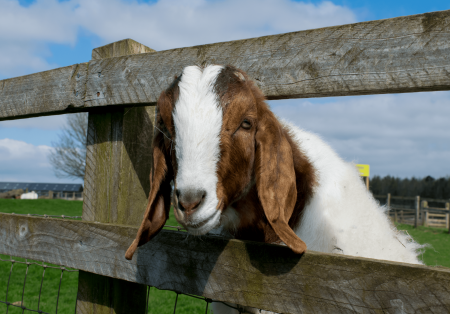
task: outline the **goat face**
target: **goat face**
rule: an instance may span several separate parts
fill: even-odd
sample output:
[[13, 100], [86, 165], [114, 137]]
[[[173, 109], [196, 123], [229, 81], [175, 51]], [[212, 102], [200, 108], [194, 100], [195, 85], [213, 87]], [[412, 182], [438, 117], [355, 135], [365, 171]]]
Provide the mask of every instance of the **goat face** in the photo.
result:
[[227, 207], [243, 197], [256, 185], [259, 206], [264, 211], [263, 215], [280, 239], [297, 252], [303, 252], [307, 247], [288, 226], [288, 222], [296, 203], [297, 193], [292, 150], [280, 124], [265, 103], [263, 94], [243, 72], [233, 67], [212, 65], [202, 68], [195, 66], [186, 67], [183, 72], [160, 97], [157, 104], [158, 111], [154, 141], [152, 186], [146, 213], [136, 239], [127, 252], [126, 257], [130, 259], [137, 246], [144, 244], [160, 231], [168, 217], [171, 189], [170, 180], [174, 183], [173, 201], [175, 217], [191, 234], [198, 235], [204, 234], [224, 223]]
[[209, 66], [202, 70], [197, 67], [189, 67], [184, 70], [178, 85], [179, 93], [173, 112], [173, 119], [175, 131], [175, 143], [177, 171], [174, 177], [174, 212], [177, 219], [190, 233], [197, 235], [203, 234], [220, 225], [222, 212], [231, 203], [244, 194], [252, 183], [255, 148], [255, 123], [257, 119], [256, 101], [246, 84], [245, 76], [232, 67]]

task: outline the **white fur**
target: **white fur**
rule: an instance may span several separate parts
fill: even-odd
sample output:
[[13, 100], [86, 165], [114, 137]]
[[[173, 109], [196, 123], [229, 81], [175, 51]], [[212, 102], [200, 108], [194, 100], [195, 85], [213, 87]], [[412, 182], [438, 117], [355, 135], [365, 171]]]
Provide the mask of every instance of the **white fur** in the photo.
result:
[[[300, 225], [293, 231], [307, 244], [308, 250], [349, 255], [416, 264], [423, 264], [417, 259], [418, 252], [423, 246], [416, 243], [410, 237], [398, 232], [390, 222], [385, 212], [386, 208], [380, 206], [364, 185], [354, 164], [345, 162], [324, 142], [316, 135], [302, 130], [287, 122], [283, 122], [290, 130], [301, 151], [307, 156], [317, 172], [318, 180], [318, 185], [310, 202], [304, 210]], [[237, 310], [217, 302], [213, 302], [212, 307], [214, 314], [239, 314]], [[229, 221], [223, 222], [229, 225], [237, 225], [234, 208], [228, 208], [230, 217]], [[247, 307], [247, 312], [256, 313], [274, 313]], [[224, 225], [215, 230], [219, 233], [226, 234], [223, 229], [229, 226]]]
[[223, 67], [212, 65], [202, 69], [196, 66], [189, 66], [184, 69], [179, 84], [180, 94], [173, 113], [173, 117], [175, 129], [176, 155], [178, 166], [178, 172], [176, 178], [177, 189], [199, 188], [206, 190], [206, 198], [190, 219], [191, 223], [196, 224], [207, 221], [206, 225], [193, 229], [188, 226], [188, 231], [194, 234], [203, 234], [219, 224], [220, 211], [216, 210], [218, 203], [216, 188], [217, 180], [216, 170], [220, 152], [220, 135], [222, 124], [222, 112], [218, 97], [213, 89], [216, 79]]
[[354, 164], [345, 162], [324, 142], [316, 135], [302, 130], [291, 124], [283, 122], [291, 131], [302, 152], [306, 154], [316, 171], [318, 178], [318, 185], [310, 202], [305, 208], [300, 224], [295, 232], [307, 245], [309, 250], [333, 253], [417, 264], [421, 264], [417, 257], [419, 249], [423, 247], [415, 242], [409, 237], [397, 231], [395, 227], [391, 224], [385, 212], [387, 208], [381, 207], [364, 185]]

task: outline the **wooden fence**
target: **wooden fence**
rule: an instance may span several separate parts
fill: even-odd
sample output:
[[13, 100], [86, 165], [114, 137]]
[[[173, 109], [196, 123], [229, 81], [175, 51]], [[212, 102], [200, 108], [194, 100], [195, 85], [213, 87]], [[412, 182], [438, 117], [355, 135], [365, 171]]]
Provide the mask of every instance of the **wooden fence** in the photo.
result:
[[269, 99], [299, 98], [450, 90], [450, 10], [411, 16], [368, 22], [157, 52], [132, 40], [125, 40], [94, 49], [91, 61], [40, 73], [0, 81], [0, 120], [6, 120], [83, 111], [89, 111], [88, 141], [83, 213], [83, 222], [0, 214], [0, 253], [37, 260], [80, 269], [76, 313], [139, 313], [144, 311], [146, 285], [284, 313], [448, 313], [450, 309], [450, 269], [422, 266], [308, 251], [301, 256], [293, 254], [287, 247], [206, 236], [200, 239], [175, 231], [163, 231], [153, 240], [139, 249], [131, 262], [124, 259], [125, 250], [134, 239], [150, 188], [149, 179], [155, 102], [160, 93], [186, 65], [212, 63], [233, 65], [246, 71], [255, 81]]
[[[388, 213], [393, 222], [413, 225], [416, 227], [420, 225], [422, 226], [431, 227], [444, 228], [449, 229], [450, 234], [450, 201], [441, 199], [422, 198], [419, 196], [411, 197], [397, 196], [393, 196], [389, 193], [386, 195], [374, 195], [375, 198], [379, 200], [381, 204], [386, 205], [389, 209]], [[414, 206], [400, 204], [394, 204], [395, 200], [414, 202]], [[445, 205], [442, 207], [429, 207], [429, 203], [440, 204], [438, 203]]]

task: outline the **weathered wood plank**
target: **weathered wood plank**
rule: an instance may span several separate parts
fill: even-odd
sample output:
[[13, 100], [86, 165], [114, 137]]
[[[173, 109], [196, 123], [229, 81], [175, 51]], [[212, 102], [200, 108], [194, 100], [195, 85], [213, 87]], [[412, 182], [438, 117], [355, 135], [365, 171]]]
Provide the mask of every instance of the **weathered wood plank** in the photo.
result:
[[270, 310], [283, 313], [450, 313], [450, 269], [446, 268], [421, 266], [307, 251], [303, 256], [294, 255], [287, 247], [260, 243], [226, 239], [212, 236], [194, 237], [181, 232], [163, 231], [151, 241], [139, 249], [131, 262], [124, 258], [125, 251], [133, 240], [137, 231], [137, 227], [21, 216], [9, 214], [0, 214], [0, 254], [22, 257], [75, 268], [101, 275], [196, 295]]
[[[150, 185], [149, 176], [152, 164], [152, 149], [153, 127], [155, 112], [155, 106], [128, 108], [119, 107], [108, 110], [104, 108], [99, 108], [89, 113], [84, 197], [83, 210], [83, 220], [139, 226], [142, 218], [142, 214], [146, 206]], [[134, 283], [128, 283], [123, 280], [80, 272], [78, 290], [77, 313], [81, 314], [132, 313], [144, 313], [147, 287]], [[153, 51], [149, 48], [132, 40], [122, 40], [93, 50], [93, 58], [96, 58]]]
[[85, 103], [84, 99], [88, 67], [88, 63], [82, 63], [57, 69], [14, 78], [4, 80], [0, 81], [0, 120], [4, 120], [56, 114], [72, 112], [78, 109], [85, 107]]
[[[86, 87], [86, 91], [76, 84], [70, 67], [8, 80], [0, 81], [0, 120], [14, 119], [32, 116], [63, 113], [72, 109], [80, 110], [109, 105], [146, 105], [155, 103], [160, 93], [185, 66], [210, 63], [234, 65], [246, 71], [255, 81], [269, 99], [301, 98], [446, 90], [450, 90], [450, 10], [410, 16], [302, 31], [284, 34], [149, 53], [89, 61], [87, 77], [83, 74], [78, 78]], [[84, 92], [78, 98], [73, 96], [74, 89]], [[72, 67], [87, 69], [87, 65], [76, 65]]]
[[89, 113], [87, 148], [83, 212], [83, 220], [111, 223], [117, 223], [131, 225], [140, 225], [150, 189], [149, 175], [152, 167], [152, 149], [153, 127], [155, 116], [155, 107], [146, 106], [134, 108], [119, 108], [107, 111], [99, 110]]
[[120, 41], [119, 41], [103, 46], [93, 49], [92, 54], [92, 59], [95, 60], [114, 57], [119, 57], [127, 55], [146, 53], [152, 52], [156, 52], [155, 50], [148, 47], [142, 44], [131, 39], [125, 39]]

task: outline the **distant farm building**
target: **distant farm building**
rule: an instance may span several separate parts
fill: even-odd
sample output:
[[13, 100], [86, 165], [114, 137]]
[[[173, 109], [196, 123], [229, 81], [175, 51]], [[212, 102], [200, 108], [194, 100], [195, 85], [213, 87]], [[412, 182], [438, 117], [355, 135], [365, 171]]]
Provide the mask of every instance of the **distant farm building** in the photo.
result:
[[82, 198], [83, 186], [82, 184], [72, 184], [40, 183], [34, 183], [12, 182], [0, 182], [0, 192], [6, 192], [12, 190], [22, 189], [24, 192], [28, 190], [29, 192], [34, 191], [38, 194], [39, 197], [50, 196], [50, 198]]

